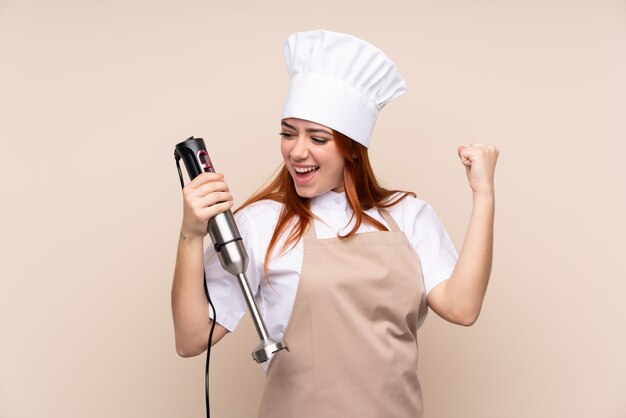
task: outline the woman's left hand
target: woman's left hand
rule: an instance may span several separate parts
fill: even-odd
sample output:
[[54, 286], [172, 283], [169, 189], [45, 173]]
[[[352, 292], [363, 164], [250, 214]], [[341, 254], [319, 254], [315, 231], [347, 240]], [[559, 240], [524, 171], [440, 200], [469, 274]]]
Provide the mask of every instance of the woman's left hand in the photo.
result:
[[496, 162], [500, 151], [494, 146], [477, 143], [473, 143], [469, 146], [462, 145], [458, 147], [458, 154], [462, 164], [465, 166], [467, 177], [471, 188], [474, 193], [494, 193], [494, 178]]

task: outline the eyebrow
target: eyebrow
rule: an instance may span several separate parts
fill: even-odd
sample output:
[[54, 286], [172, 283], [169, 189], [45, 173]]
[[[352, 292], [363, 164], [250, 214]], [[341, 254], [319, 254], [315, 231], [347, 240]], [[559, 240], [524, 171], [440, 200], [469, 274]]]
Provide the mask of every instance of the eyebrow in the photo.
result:
[[[323, 129], [319, 129], [309, 128], [310, 129], [306, 129], [305, 132], [310, 133], [316, 133], [320, 132], [332, 135], [332, 134], [333, 133]], [[287, 127], [297, 131], [297, 129], [293, 126], [283, 121], [281, 124], [287, 126]]]

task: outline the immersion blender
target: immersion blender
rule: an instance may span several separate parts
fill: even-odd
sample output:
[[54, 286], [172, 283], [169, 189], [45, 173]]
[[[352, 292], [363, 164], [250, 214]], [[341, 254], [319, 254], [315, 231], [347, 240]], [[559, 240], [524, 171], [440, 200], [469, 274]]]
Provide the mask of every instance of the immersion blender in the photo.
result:
[[[230, 209], [209, 219], [208, 224], [208, 231], [219, 259], [223, 268], [237, 278], [257, 332], [261, 341], [253, 350], [252, 357], [258, 363], [262, 363], [271, 358], [274, 353], [283, 349], [289, 349], [284, 341], [278, 341], [270, 337], [263, 319], [260, 314], [249, 285], [246, 275], [246, 271], [249, 259], [241, 237]], [[185, 187], [177, 160], [182, 158], [187, 170], [190, 179], [192, 180], [203, 172], [215, 172], [202, 138], [191, 137], [175, 146], [175, 155], [181, 181], [181, 187]]]

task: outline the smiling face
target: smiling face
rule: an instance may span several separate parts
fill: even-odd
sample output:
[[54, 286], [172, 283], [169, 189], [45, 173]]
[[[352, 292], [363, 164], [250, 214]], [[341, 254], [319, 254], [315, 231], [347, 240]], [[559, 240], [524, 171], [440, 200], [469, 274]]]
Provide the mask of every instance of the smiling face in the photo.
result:
[[281, 122], [281, 151], [285, 164], [293, 179], [297, 194], [303, 197], [310, 198], [321, 195], [331, 190], [339, 192], [343, 190], [343, 183], [344, 159], [338, 149], [331, 129], [313, 122], [295, 118], [287, 118]]

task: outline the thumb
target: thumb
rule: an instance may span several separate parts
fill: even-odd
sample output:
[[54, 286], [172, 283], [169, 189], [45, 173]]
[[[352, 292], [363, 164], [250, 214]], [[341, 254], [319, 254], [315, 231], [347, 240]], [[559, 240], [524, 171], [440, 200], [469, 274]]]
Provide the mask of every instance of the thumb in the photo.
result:
[[462, 164], [468, 167], [471, 166], [471, 155], [466, 153], [464, 156], [463, 152], [467, 147], [463, 145], [460, 145], [457, 150], [458, 151], [458, 155], [460, 159]]

